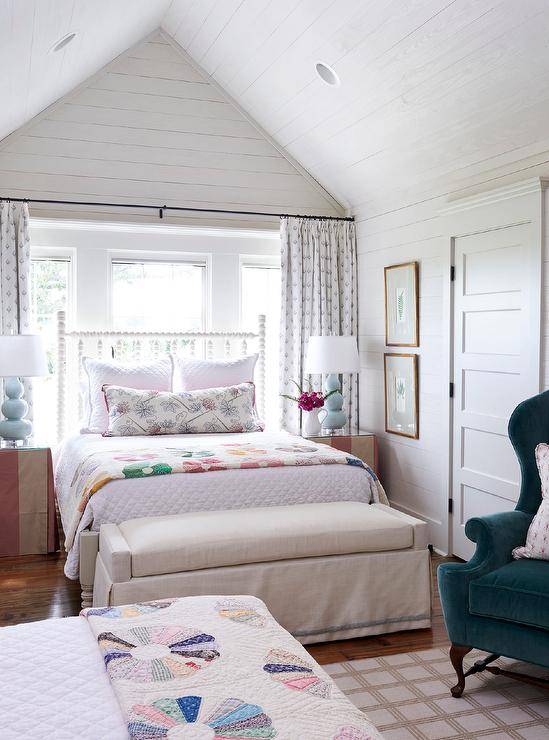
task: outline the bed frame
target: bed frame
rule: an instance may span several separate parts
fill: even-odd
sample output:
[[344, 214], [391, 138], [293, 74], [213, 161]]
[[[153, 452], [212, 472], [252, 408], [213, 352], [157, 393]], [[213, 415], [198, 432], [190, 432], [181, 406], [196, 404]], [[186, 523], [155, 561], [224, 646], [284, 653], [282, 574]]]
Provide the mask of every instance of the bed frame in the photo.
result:
[[[175, 353], [192, 357], [210, 359], [217, 357], [229, 358], [245, 355], [251, 350], [259, 353], [255, 376], [257, 408], [260, 416], [264, 416], [265, 408], [266, 362], [266, 317], [259, 314], [257, 331], [229, 331], [154, 332], [99, 330], [81, 331], [67, 328], [66, 313], [60, 310], [57, 314], [57, 438], [59, 443], [68, 431], [76, 429], [83, 412], [82, 396], [80, 389], [84, 374], [82, 361], [84, 357], [107, 358], [128, 362], [154, 359], [165, 353]], [[99, 544], [99, 533], [86, 530], [80, 534], [80, 579], [82, 591], [82, 607], [91, 606], [96, 558]]]

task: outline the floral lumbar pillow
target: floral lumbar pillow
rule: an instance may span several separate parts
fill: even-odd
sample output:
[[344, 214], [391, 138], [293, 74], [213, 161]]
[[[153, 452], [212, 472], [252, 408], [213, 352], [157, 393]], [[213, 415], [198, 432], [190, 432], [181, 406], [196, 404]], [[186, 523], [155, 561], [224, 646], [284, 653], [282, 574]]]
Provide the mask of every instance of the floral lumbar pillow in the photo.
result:
[[526, 545], [513, 549], [513, 558], [528, 558], [549, 560], [549, 444], [539, 443], [535, 450], [536, 461], [541, 482], [542, 500], [538, 510], [529, 527], [526, 539]]
[[105, 386], [103, 390], [108, 411], [109, 424], [104, 436], [121, 436], [247, 432], [263, 431], [264, 426], [258, 417], [255, 405], [255, 387], [253, 383], [244, 383], [232, 386], [180, 393], [152, 391], [144, 391], [118, 386]]

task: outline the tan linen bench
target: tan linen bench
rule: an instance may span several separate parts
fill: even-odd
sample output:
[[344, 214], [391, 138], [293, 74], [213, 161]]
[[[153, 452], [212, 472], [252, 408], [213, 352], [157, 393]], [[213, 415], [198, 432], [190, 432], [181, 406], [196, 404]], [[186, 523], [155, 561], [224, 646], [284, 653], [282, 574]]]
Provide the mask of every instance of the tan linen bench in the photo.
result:
[[280, 623], [303, 643], [341, 639], [431, 626], [430, 554], [426, 546], [426, 523], [384, 505], [353, 502], [335, 502], [203, 512], [128, 520], [119, 524], [106, 524], [101, 527], [94, 585], [93, 606], [116, 605], [176, 596], [250, 594], [263, 600]]

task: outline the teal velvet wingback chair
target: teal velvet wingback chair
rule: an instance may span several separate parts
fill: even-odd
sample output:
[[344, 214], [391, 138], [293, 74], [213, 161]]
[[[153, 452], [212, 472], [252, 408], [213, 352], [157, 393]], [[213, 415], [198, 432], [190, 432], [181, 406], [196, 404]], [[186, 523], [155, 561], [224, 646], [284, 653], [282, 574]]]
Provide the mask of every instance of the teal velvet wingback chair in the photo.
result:
[[[451, 689], [453, 696], [462, 696], [466, 676], [486, 669], [494, 673], [502, 673], [500, 669], [486, 666], [501, 655], [549, 667], [549, 561], [512, 558], [512, 549], [525, 543], [528, 529], [541, 501], [541, 484], [535, 459], [535, 448], [539, 442], [549, 442], [549, 390], [523, 402], [514, 410], [508, 425], [509, 436], [520, 463], [521, 475], [521, 491], [515, 510], [470, 519], [465, 526], [466, 536], [478, 545], [473, 556], [468, 563], [445, 563], [438, 567], [438, 581], [446, 627], [451, 641], [450, 657], [459, 682]], [[485, 660], [479, 661], [464, 675], [463, 658], [473, 647], [491, 653]], [[533, 682], [523, 675], [515, 672], [514, 677]]]

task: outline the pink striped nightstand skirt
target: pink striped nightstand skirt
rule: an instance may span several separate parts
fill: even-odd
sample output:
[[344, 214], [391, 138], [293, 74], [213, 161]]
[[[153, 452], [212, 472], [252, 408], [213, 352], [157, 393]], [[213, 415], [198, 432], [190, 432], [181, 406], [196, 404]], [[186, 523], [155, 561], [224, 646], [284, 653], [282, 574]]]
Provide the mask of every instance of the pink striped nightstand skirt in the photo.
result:
[[0, 556], [11, 556], [55, 552], [59, 545], [55, 505], [51, 451], [47, 448], [31, 448], [9, 449], [0, 449]]

